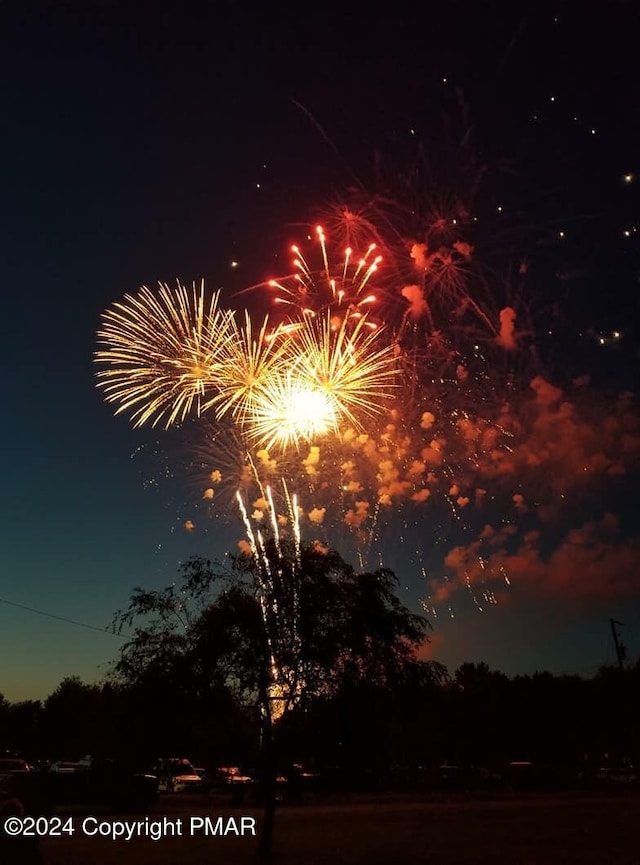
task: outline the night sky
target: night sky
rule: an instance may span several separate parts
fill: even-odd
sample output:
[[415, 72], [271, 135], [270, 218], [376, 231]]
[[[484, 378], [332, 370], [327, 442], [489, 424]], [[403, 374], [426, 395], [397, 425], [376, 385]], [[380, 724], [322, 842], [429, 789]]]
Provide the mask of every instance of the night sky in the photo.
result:
[[[545, 380], [560, 387], [570, 376], [590, 375], [594, 394], [590, 422], [595, 429], [617, 411], [616, 394], [635, 385], [638, 363], [637, 302], [640, 274], [640, 101], [636, 41], [640, 15], [634, 2], [583, 5], [555, 3], [449, 3], [416, 12], [333, 11], [314, 4], [286, 17], [270, 7], [228, 14], [213, 3], [0, 2], [3, 189], [0, 197], [3, 298], [2, 543], [0, 547], [0, 691], [10, 700], [44, 698], [67, 674], [93, 681], [105, 674], [122, 641], [104, 630], [136, 586], [159, 589], [175, 578], [179, 562], [194, 554], [216, 558], [235, 548], [243, 528], [231, 509], [227, 521], [197, 519], [193, 533], [182, 528], [200, 507], [198, 490], [176, 467], [185, 461], [181, 435], [132, 429], [124, 416], [114, 417], [95, 386], [93, 355], [101, 311], [144, 283], [204, 280], [232, 303], [265, 308], [259, 293], [236, 293], [286, 270], [287, 244], [303, 238], [328, 205], [347, 199], [350, 188], [372, 185], [376, 153], [401, 166], [418, 139], [432, 149], [436, 179], [456, 166], [451, 144], [471, 128], [475, 152], [488, 168], [478, 200], [479, 212], [501, 214], [488, 251], [495, 261], [528, 261], [527, 301]], [[594, 521], [608, 538], [596, 558], [597, 586], [585, 593], [570, 575], [512, 580], [508, 593], [481, 611], [463, 595], [437, 616], [429, 655], [453, 669], [465, 660], [485, 661], [511, 675], [541, 669], [589, 674], [614, 658], [608, 618], [619, 620], [631, 658], [640, 654], [640, 555], [634, 514], [638, 448], [627, 438], [621, 444], [623, 469], [590, 490], [575, 531]], [[426, 589], [413, 562], [395, 562], [402, 600], [417, 611]], [[620, 521], [607, 535], [606, 513]]]

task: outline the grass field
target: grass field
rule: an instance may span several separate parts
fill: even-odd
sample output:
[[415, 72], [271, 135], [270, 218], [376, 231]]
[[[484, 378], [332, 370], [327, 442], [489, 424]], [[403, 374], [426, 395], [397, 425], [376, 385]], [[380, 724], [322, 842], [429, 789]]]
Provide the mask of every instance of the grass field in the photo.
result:
[[[275, 849], [277, 860], [285, 865], [386, 865], [401, 863], [441, 865], [640, 865], [640, 796], [636, 794], [616, 797], [544, 798], [492, 801], [366, 803], [282, 808], [277, 815]], [[43, 843], [47, 865], [204, 865], [208, 863], [235, 865], [256, 862], [256, 838], [247, 837], [188, 837], [186, 830], [183, 836], [156, 841], [144, 837], [127, 842], [84, 837], [77, 831], [74, 837], [51, 839]], [[260, 828], [260, 812], [219, 810], [200, 801], [180, 802], [166, 800], [156, 808], [154, 817], [176, 817], [203, 814], [254, 815]]]

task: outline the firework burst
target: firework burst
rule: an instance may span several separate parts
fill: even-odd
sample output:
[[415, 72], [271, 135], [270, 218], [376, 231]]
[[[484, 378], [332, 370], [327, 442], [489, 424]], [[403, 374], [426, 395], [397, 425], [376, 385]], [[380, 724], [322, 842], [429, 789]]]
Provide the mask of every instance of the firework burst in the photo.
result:
[[385, 401], [391, 397], [396, 381], [397, 366], [394, 346], [382, 328], [368, 329], [369, 322], [366, 317], [360, 317], [352, 327], [347, 318], [336, 328], [330, 309], [324, 315], [307, 319], [295, 334], [295, 351], [298, 355], [299, 373], [302, 380], [306, 379], [313, 388], [324, 394], [335, 405], [337, 418], [343, 427], [345, 420], [362, 429], [361, 417], [365, 419], [382, 411]]
[[[290, 247], [295, 256], [293, 263], [295, 270], [294, 275], [278, 280], [271, 280], [268, 285], [278, 291], [274, 302], [284, 308], [291, 317], [312, 316], [330, 310], [333, 327], [338, 328], [346, 319], [355, 323], [365, 317], [378, 300], [372, 282], [383, 256], [376, 254], [376, 243], [370, 243], [364, 255], [357, 255], [351, 247], [347, 247], [342, 258], [336, 264], [329, 253], [325, 232], [321, 226], [317, 226], [315, 232], [321, 251], [322, 265], [320, 269], [312, 269], [298, 245]], [[374, 329], [377, 324], [369, 317], [367, 328]]]
[[123, 302], [117, 303], [103, 314], [98, 340], [102, 348], [95, 353], [95, 360], [105, 367], [97, 373], [98, 386], [102, 389], [107, 402], [120, 404], [115, 413], [130, 412], [134, 426], [139, 427], [145, 424], [170, 426], [183, 420], [194, 410], [198, 415], [206, 402], [206, 395], [216, 377], [217, 361], [221, 348], [231, 336], [232, 316], [218, 307], [219, 292], [207, 299], [204, 284], [190, 289], [178, 283], [175, 289], [161, 283], [157, 294], [143, 286], [136, 295], [126, 295]]
[[229, 413], [240, 425], [249, 443], [268, 450], [277, 445], [281, 451], [337, 433], [346, 420], [361, 428], [362, 422], [357, 416], [367, 417], [379, 411], [382, 403], [390, 396], [396, 372], [396, 360], [392, 346], [383, 337], [382, 329], [369, 330], [366, 317], [359, 318], [353, 327], [346, 318], [336, 327], [328, 310], [324, 315], [289, 323], [268, 334], [266, 319], [257, 340], [251, 338], [251, 321], [248, 315], [240, 338], [230, 340], [222, 351], [224, 359], [217, 382], [218, 393], [211, 401], [219, 420]]
[[279, 326], [270, 331], [268, 317], [257, 330], [246, 310], [243, 327], [239, 325], [234, 314], [229, 318], [227, 337], [219, 346], [216, 365], [215, 392], [204, 408], [214, 408], [219, 420], [228, 414], [241, 424], [245, 424], [252, 411], [257, 395], [269, 381], [280, 378], [287, 366], [285, 332]]

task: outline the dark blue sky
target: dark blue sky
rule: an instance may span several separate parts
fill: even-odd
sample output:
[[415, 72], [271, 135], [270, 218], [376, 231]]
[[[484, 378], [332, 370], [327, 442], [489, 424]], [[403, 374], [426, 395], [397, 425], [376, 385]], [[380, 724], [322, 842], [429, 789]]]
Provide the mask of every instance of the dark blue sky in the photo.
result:
[[[624, 238], [624, 229], [640, 222], [638, 184], [624, 185], [623, 174], [638, 171], [640, 120], [636, 46], [638, 14], [632, 1], [576, 15], [569, 4], [447, 4], [447, 11], [355, 15], [323, 13], [315, 6], [288, 20], [267, 7], [256, 13], [221, 13], [216, 5], [96, 2], [0, 3], [0, 43], [3, 188], [0, 203], [3, 299], [2, 543], [0, 547], [0, 597], [12, 602], [102, 628], [127, 601], [134, 586], [161, 587], [174, 578], [178, 562], [193, 553], [216, 557], [234, 546], [240, 528], [232, 521], [187, 534], [180, 529], [190, 512], [188, 485], [181, 479], [150, 488], [153, 458], [132, 456], [142, 444], [155, 452], [160, 435], [132, 431], [124, 418], [114, 419], [95, 388], [92, 355], [101, 310], [142, 284], [202, 278], [231, 294], [272, 274], [295, 230], [291, 226], [314, 218], [313, 210], [365, 177], [376, 149], [401, 149], [409, 128], [416, 128], [427, 142], [438, 137], [454, 109], [456, 86], [464, 90], [478, 148], [494, 170], [493, 201], [505, 197], [536, 226], [534, 256], [545, 274], [570, 266], [583, 273], [581, 281], [539, 285], [544, 309], [559, 303], [569, 337], [580, 329], [625, 327], [628, 356], [637, 367], [629, 324], [637, 308], [639, 236]], [[465, 660], [484, 660], [510, 673], [541, 668], [587, 672], [612, 659], [607, 619], [622, 619], [631, 655], [640, 653], [640, 592], [577, 608], [566, 598], [514, 598], [482, 615], [463, 604], [456, 619], [437, 626], [433, 655], [452, 667]], [[117, 654], [119, 639], [0, 602], [0, 691], [10, 699], [45, 697], [66, 674], [93, 680]], [[554, 363], [590, 364], [592, 344], [553, 353]], [[401, 575], [403, 599], [415, 606], [419, 591], [408, 567]], [[563, 248], [556, 241], [560, 229], [568, 234]]]

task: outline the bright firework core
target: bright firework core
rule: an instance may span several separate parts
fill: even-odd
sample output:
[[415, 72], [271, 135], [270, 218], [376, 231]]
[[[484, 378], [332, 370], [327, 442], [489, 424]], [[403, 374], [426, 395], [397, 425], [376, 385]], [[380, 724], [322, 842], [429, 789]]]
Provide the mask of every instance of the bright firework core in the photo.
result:
[[254, 402], [250, 435], [270, 450], [275, 443], [283, 449], [302, 440], [310, 441], [336, 431], [338, 418], [336, 402], [328, 392], [321, 387], [307, 384], [303, 379], [291, 372], [284, 377], [279, 377], [267, 382]]

